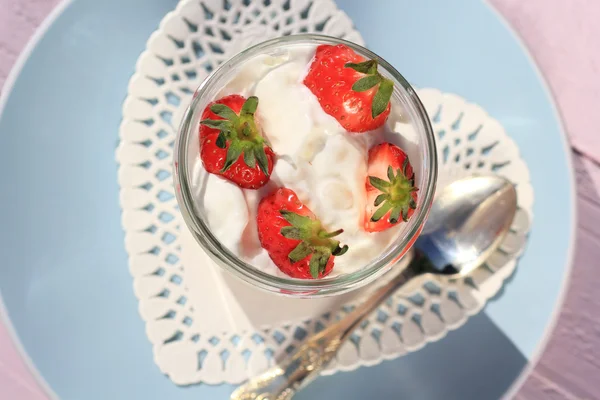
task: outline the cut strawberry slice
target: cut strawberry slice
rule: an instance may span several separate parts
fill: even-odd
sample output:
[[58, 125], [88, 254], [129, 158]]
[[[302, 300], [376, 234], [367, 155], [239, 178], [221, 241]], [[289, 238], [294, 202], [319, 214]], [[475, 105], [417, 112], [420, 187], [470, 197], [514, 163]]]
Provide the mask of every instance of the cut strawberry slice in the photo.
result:
[[364, 221], [364, 229], [369, 232], [375, 232], [387, 229], [395, 225], [401, 220], [406, 222], [412, 215], [417, 206], [417, 191], [413, 169], [406, 154], [398, 147], [389, 143], [383, 143], [374, 147], [369, 151], [368, 172], [366, 183], [367, 200]]

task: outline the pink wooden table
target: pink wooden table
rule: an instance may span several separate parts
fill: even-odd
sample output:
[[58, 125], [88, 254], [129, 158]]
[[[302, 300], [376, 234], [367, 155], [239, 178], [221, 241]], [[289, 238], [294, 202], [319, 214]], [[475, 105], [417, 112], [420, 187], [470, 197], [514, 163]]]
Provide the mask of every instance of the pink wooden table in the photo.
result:
[[[600, 376], [600, 320], [597, 316], [600, 309], [600, 274], [594, 268], [600, 258], [600, 199], [596, 188], [600, 188], [600, 62], [599, 40], [600, 36], [600, 2], [596, 0], [490, 0], [521, 35], [549, 82], [554, 93], [573, 147], [574, 164], [577, 172], [578, 200], [578, 225], [576, 255], [569, 291], [556, 328], [540, 361], [516, 397], [521, 400], [584, 400], [600, 399], [600, 386], [597, 381]], [[19, 53], [38, 26], [59, 0], [0, 0], [0, 89]], [[26, 368], [4, 329], [0, 324], [0, 398], [10, 400], [43, 400], [47, 399]]]

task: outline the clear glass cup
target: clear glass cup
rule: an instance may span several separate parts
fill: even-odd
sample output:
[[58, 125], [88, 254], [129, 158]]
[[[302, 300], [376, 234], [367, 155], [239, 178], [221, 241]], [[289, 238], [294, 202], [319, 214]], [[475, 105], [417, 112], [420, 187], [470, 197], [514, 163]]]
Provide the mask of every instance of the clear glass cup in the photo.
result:
[[[225, 62], [201, 83], [183, 117], [175, 145], [174, 158], [174, 178], [177, 198], [184, 220], [195, 239], [205, 251], [218, 265], [249, 284], [271, 292], [296, 297], [315, 297], [339, 294], [361, 287], [373, 281], [385, 273], [406, 254], [420, 233], [426, 220], [434, 196], [437, 174], [437, 161], [434, 134], [426, 111], [414, 90], [403, 76], [385, 60], [362, 46], [337, 38], [314, 34], [301, 34], [282, 37], [266, 41], [246, 49]], [[212, 233], [197, 206], [191, 186], [192, 165], [199, 156], [197, 137], [202, 112], [208, 104], [246, 62], [259, 55], [269, 54], [278, 55], [283, 47], [296, 44], [345, 44], [367, 59], [377, 59], [380, 72], [395, 83], [391, 106], [400, 105], [404, 120], [408, 123], [416, 144], [412, 152], [408, 152], [415, 174], [419, 195], [416, 209], [409, 221], [404, 223], [398, 235], [380, 256], [351, 273], [311, 280], [278, 277], [262, 271], [241, 259], [224, 246]]]

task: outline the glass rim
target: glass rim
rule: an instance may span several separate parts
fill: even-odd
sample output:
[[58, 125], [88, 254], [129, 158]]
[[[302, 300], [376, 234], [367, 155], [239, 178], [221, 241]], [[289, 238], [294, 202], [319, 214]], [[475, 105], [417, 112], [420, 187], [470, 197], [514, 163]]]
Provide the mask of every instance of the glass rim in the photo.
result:
[[[425, 221], [434, 197], [437, 178], [437, 157], [434, 133], [427, 113], [415, 91], [405, 78], [389, 63], [373, 52], [355, 43], [342, 39], [320, 34], [299, 34], [274, 38], [252, 46], [238, 53], [223, 63], [216, 69], [199, 85], [190, 104], [185, 111], [180, 124], [174, 148], [174, 177], [176, 181], [176, 194], [181, 212], [185, 222], [195, 239], [218, 263], [222, 267], [246, 282], [275, 293], [297, 296], [303, 294], [321, 296], [336, 294], [348, 291], [367, 284], [387, 271], [392, 264], [419, 233]], [[211, 82], [217, 81], [233, 67], [251, 56], [270, 49], [274, 49], [283, 44], [303, 43], [305, 42], [324, 44], [344, 44], [370, 59], [376, 59], [379, 64], [402, 88], [425, 130], [424, 144], [428, 161], [425, 167], [427, 172], [423, 180], [424, 190], [419, 191], [422, 197], [421, 206], [408, 221], [409, 226], [404, 231], [402, 238], [398, 237], [386, 249], [384, 254], [356, 271], [333, 277], [309, 280], [279, 277], [263, 271], [242, 260], [223, 245], [212, 233], [206, 222], [194, 212], [195, 204], [189, 183], [188, 164], [188, 146], [190, 135], [194, 129], [193, 124], [194, 117], [202, 111], [197, 108], [204, 94], [211, 86]]]

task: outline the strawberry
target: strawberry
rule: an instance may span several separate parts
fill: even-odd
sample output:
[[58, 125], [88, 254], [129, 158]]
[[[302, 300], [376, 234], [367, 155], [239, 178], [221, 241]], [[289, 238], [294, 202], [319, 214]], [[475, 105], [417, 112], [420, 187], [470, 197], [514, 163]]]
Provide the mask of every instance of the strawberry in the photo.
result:
[[268, 182], [274, 165], [275, 155], [263, 136], [254, 116], [258, 105], [258, 98], [253, 96], [247, 99], [239, 95], [229, 95], [209, 104], [203, 112], [199, 133], [200, 137], [200, 154], [204, 167], [208, 172], [222, 176], [235, 183], [242, 188], [255, 189], [262, 187]]
[[405, 152], [399, 147], [389, 143], [383, 143], [373, 147], [369, 150], [366, 189], [367, 200], [364, 221], [364, 229], [369, 232], [375, 232], [382, 231], [391, 227], [398, 223], [400, 219], [406, 222], [412, 216], [417, 204], [417, 189], [414, 185], [415, 179], [413, 169]]
[[332, 116], [349, 132], [363, 132], [375, 129], [383, 125], [390, 114], [390, 100], [393, 90], [393, 82], [389, 79], [385, 78], [378, 72], [376, 60], [367, 60], [345, 45], [340, 44], [335, 46], [329, 45], [321, 45], [317, 47], [316, 52], [304, 81], [304, 83], [317, 98], [323, 110], [328, 114]]
[[339, 256], [347, 252], [348, 246], [340, 247], [340, 242], [331, 238], [343, 233], [341, 229], [330, 233], [325, 230], [320, 222], [309, 208], [302, 204], [294, 191], [286, 188], [279, 188], [262, 199], [258, 206], [257, 219], [258, 236], [262, 247], [267, 250], [270, 257], [280, 270], [293, 278], [310, 279], [322, 278], [330, 273], [334, 265], [334, 256]]

